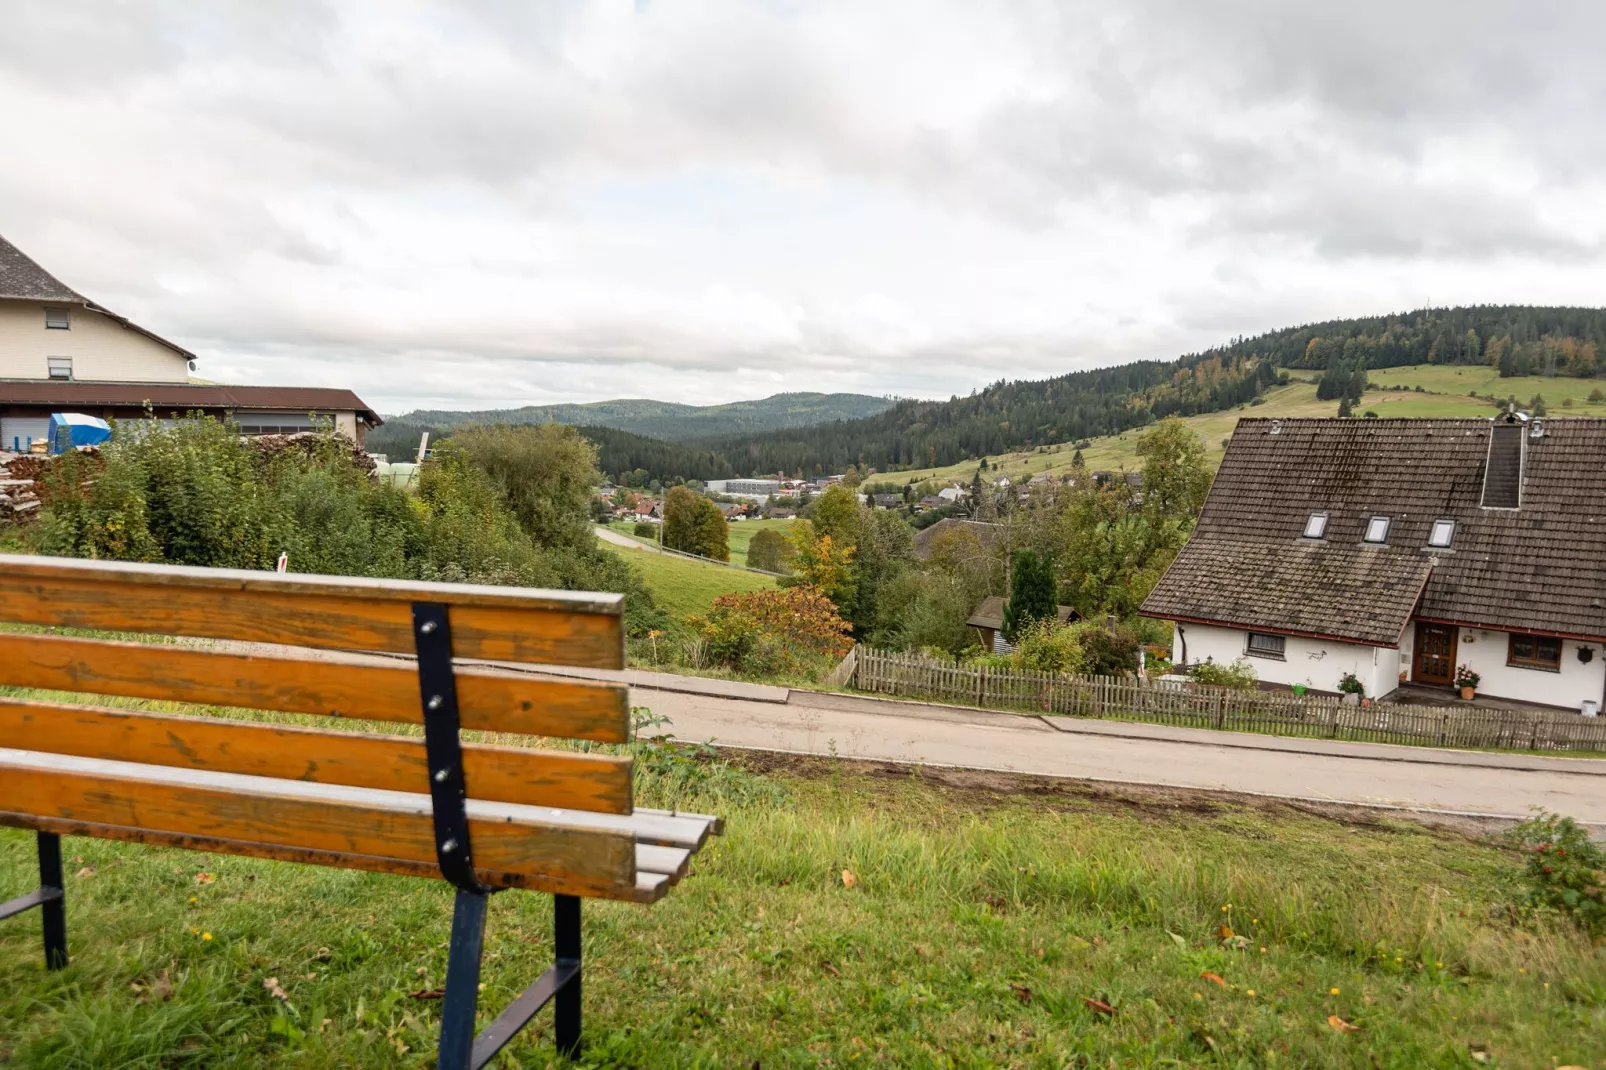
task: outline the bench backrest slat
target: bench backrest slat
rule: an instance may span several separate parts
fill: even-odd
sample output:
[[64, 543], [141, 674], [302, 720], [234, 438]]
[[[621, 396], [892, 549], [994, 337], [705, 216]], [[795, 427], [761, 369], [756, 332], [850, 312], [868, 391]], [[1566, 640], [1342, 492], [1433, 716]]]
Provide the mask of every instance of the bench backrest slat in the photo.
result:
[[[0, 684], [44, 689], [392, 722], [422, 723], [417, 672], [414, 663], [346, 655], [309, 656], [295, 651], [248, 655], [165, 644], [121, 642], [11, 632], [0, 636]], [[456, 680], [460, 720], [464, 729], [620, 743], [629, 739], [628, 692], [619, 685], [541, 678], [473, 666], [458, 666]]]
[[417, 601], [449, 605], [455, 657], [607, 668], [623, 668], [623, 596], [551, 591], [167, 566], [0, 554], [0, 620], [83, 629], [156, 633], [330, 649], [411, 653], [415, 650], [411, 606]]
[[[0, 744], [16, 749], [97, 759], [415, 793], [427, 791], [428, 775], [424, 742], [417, 738], [326, 731], [189, 716], [170, 716], [0, 698]], [[625, 814], [632, 811], [631, 760], [623, 757], [472, 744], [463, 744], [464, 771], [474, 799]]]
[[[352, 792], [349, 802], [323, 786], [260, 780], [261, 788], [221, 783], [229, 779], [187, 771], [123, 766], [143, 770], [139, 776], [97, 771], [84, 759], [0, 751], [0, 823], [103, 835], [122, 829], [120, 838], [170, 842], [188, 836], [205, 838], [227, 853], [276, 857], [327, 858], [340, 865], [407, 873], [433, 872], [437, 861], [433, 825], [427, 806], [397, 807]], [[572, 894], [636, 896], [635, 837], [616, 830], [570, 828], [518, 820], [470, 819], [476, 874], [494, 886], [539, 886]]]

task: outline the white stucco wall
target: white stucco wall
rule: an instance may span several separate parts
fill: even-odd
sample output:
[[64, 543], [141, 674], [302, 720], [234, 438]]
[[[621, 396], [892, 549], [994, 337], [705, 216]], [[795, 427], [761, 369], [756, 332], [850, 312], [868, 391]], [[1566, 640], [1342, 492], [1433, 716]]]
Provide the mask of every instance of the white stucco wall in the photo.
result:
[[[1585, 699], [1601, 702], [1606, 684], [1606, 649], [1600, 644], [1563, 640], [1559, 672], [1508, 665], [1509, 634], [1501, 631], [1462, 628], [1459, 634], [1456, 658], [1458, 665], [1467, 664], [1482, 677], [1478, 690], [1479, 695], [1513, 699], [1577, 709]], [[1594, 653], [1588, 664], [1578, 661], [1578, 648], [1587, 645]]]
[[1346, 673], [1354, 673], [1364, 686], [1368, 697], [1382, 697], [1397, 689], [1401, 664], [1398, 650], [1291, 636], [1285, 637], [1285, 655], [1283, 660], [1247, 655], [1248, 631], [1206, 625], [1181, 624], [1174, 626], [1172, 657], [1181, 657], [1184, 643], [1189, 663], [1207, 660], [1228, 664], [1243, 656], [1253, 667], [1261, 681], [1288, 686], [1304, 684], [1308, 689], [1332, 693], [1337, 691], [1340, 678]]
[[187, 358], [108, 317], [79, 306], [69, 306], [70, 329], [46, 329], [45, 302], [0, 299], [0, 379], [48, 379], [48, 357], [71, 357], [74, 380], [134, 382], [187, 382], [189, 374]]

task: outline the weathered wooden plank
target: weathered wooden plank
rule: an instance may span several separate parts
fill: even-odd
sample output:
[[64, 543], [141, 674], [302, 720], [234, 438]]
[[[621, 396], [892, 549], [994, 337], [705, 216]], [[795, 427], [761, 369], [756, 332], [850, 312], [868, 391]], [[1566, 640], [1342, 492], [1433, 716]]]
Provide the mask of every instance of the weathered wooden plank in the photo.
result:
[[[80, 757], [404, 792], [427, 792], [429, 774], [424, 744], [420, 738], [340, 732], [189, 716], [173, 716], [0, 698], [0, 746]], [[469, 795], [474, 799], [625, 814], [632, 808], [631, 759], [621, 757], [464, 743], [464, 770]]]
[[623, 596], [452, 584], [441, 584], [8, 555], [0, 555], [0, 620], [74, 628], [206, 637], [333, 649], [411, 653], [414, 647], [410, 604], [420, 601], [449, 604], [455, 654], [460, 657], [606, 668], [623, 668]]
[[[56, 829], [57, 823], [127, 829], [125, 838], [169, 842], [184, 836], [245, 845], [237, 852], [288, 858], [291, 851], [335, 865], [416, 873], [436, 860], [428, 797], [183, 770], [162, 769], [13, 750], [0, 750], [0, 811], [28, 827]], [[476, 868], [503, 885], [516, 878], [537, 878], [570, 894], [632, 897], [636, 886], [635, 841], [628, 833], [533, 822], [525, 818], [499, 817], [484, 805], [470, 808], [469, 827]], [[361, 866], [343, 860], [362, 859]]]
[[[25, 687], [404, 723], [422, 723], [417, 672], [415, 664], [348, 655], [244, 654], [165, 644], [118, 642], [35, 634], [0, 634], [0, 683]], [[613, 742], [626, 742], [629, 732], [628, 692], [623, 685], [537, 677], [475, 666], [457, 666], [456, 677], [461, 724], [468, 729]]]

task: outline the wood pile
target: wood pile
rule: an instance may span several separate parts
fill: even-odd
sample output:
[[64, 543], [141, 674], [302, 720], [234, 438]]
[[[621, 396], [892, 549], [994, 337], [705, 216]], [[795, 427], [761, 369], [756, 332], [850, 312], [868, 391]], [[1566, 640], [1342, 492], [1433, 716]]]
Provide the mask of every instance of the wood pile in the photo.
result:
[[249, 439], [266, 458], [272, 458], [288, 451], [297, 451], [309, 458], [315, 457], [320, 450], [327, 449], [333, 437], [343, 451], [348, 452], [352, 462], [361, 470], [373, 476], [377, 468], [376, 461], [352, 441], [341, 436], [333, 436], [325, 432], [313, 432], [309, 431], [283, 435], [262, 435]]
[[0, 522], [28, 523], [38, 516], [40, 505], [35, 483], [43, 459], [24, 454], [0, 451]]

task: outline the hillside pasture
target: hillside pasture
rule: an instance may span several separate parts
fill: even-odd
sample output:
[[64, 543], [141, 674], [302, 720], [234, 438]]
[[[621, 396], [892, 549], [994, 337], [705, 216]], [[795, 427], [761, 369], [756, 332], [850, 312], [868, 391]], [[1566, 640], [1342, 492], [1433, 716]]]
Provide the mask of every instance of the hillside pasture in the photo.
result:
[[706, 614], [718, 595], [775, 588], [775, 580], [762, 574], [652, 551], [645, 548], [638, 550], [603, 542], [603, 546], [622, 557], [639, 570], [658, 605], [675, 618]]

